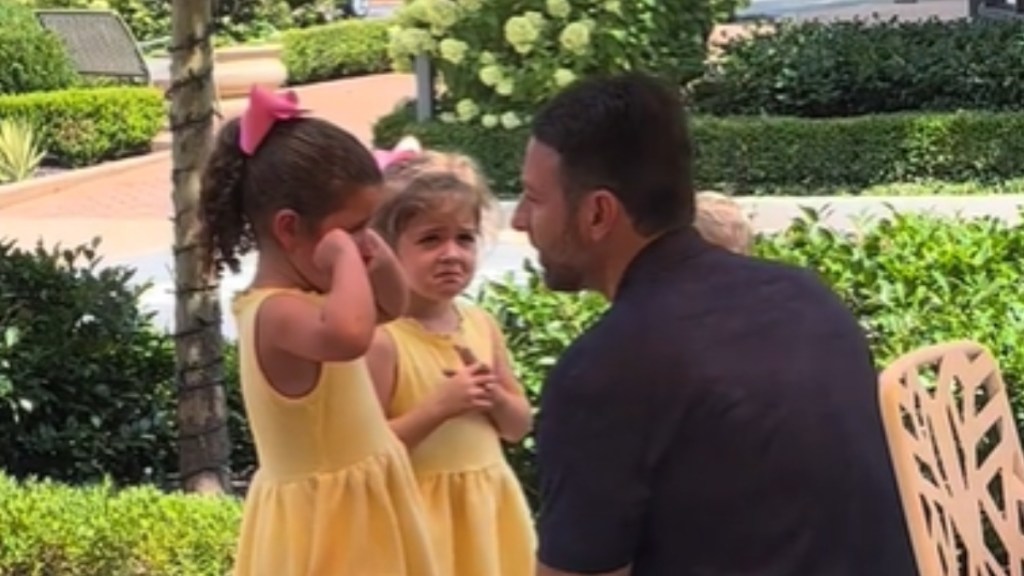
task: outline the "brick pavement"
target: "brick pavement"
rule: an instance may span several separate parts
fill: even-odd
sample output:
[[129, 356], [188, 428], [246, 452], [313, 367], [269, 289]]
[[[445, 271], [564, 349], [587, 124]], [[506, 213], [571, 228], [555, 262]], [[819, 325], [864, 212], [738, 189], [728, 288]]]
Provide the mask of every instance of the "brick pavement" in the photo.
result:
[[[55, 194], [15, 204], [0, 210], [0, 237], [12, 238], [22, 244], [33, 244], [40, 238], [47, 244], [68, 244], [86, 241], [97, 235], [103, 237], [102, 252], [109, 258], [122, 258], [164, 250], [170, 245], [172, 234], [169, 218], [172, 211], [170, 173], [170, 156], [165, 160], [127, 169], [120, 173], [67, 188]], [[376, 119], [392, 110], [401, 100], [414, 97], [414, 81], [410, 75], [388, 74], [323, 83], [298, 88], [301, 102], [315, 114], [344, 126], [369, 145], [372, 134], [372, 126]], [[239, 106], [229, 106], [228, 113]]]

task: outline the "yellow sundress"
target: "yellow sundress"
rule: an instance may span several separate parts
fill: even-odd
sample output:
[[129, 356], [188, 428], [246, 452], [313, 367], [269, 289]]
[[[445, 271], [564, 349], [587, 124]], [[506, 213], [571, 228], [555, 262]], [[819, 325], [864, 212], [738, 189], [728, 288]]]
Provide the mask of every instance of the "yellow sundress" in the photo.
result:
[[[246, 498], [234, 572], [235, 576], [442, 576], [435, 563], [423, 506], [404, 447], [391, 431], [374, 393], [365, 360], [324, 364], [316, 390], [301, 398], [291, 399], [276, 392], [267, 381], [255, 354], [255, 317], [264, 299], [283, 290], [261, 289], [238, 295], [233, 304], [239, 335], [239, 371], [245, 406], [260, 466], [253, 479]], [[298, 291], [289, 291], [315, 300], [323, 297]]]
[[[441, 573], [447, 576], [533, 576], [535, 572], [535, 535], [527, 502], [517, 478], [504, 457], [498, 432], [487, 416], [476, 413], [453, 418], [445, 422], [411, 451], [412, 464], [425, 504], [435, 543], [435, 552]], [[437, 334], [424, 329], [416, 320], [401, 318], [383, 326], [394, 342], [398, 358], [395, 392], [388, 408], [388, 416], [393, 418], [411, 410], [432, 394], [443, 379], [443, 371], [458, 369], [462, 363], [455, 347], [456, 343], [469, 348], [480, 361], [493, 367], [495, 344], [489, 318], [484, 311], [467, 304], [459, 304], [461, 326], [457, 334]]]

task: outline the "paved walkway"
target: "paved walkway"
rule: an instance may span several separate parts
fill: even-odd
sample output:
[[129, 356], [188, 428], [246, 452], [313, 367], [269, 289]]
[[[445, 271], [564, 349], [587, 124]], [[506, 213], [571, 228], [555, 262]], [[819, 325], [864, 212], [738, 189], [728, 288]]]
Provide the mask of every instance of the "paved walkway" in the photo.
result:
[[[172, 211], [170, 170], [170, 155], [166, 152], [164, 160], [124, 171], [114, 176], [88, 182], [49, 196], [17, 204], [0, 210], [0, 236], [12, 238], [23, 244], [33, 244], [40, 238], [47, 244], [79, 244], [97, 236], [103, 237], [102, 252], [109, 258], [140, 256], [167, 249], [172, 243], [172, 230], [169, 220]], [[391, 74], [345, 80], [302, 87], [298, 89], [302, 103], [316, 114], [347, 128], [369, 145], [372, 135], [372, 125], [376, 119], [392, 110], [401, 100], [415, 96], [414, 79], [409, 75]]]

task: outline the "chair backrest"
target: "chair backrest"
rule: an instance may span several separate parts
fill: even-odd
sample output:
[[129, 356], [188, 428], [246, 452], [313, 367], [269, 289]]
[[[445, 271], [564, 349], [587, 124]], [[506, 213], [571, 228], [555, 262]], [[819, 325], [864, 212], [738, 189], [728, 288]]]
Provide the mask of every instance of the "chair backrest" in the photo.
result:
[[1024, 572], [1024, 465], [1018, 432], [1010, 407], [1006, 388], [995, 357], [984, 347], [972, 341], [955, 341], [922, 348], [896, 359], [880, 375], [880, 403], [888, 442], [919, 570], [923, 576], [1021, 576]]
[[137, 78], [148, 84], [150, 75], [147, 64], [131, 31], [117, 12], [106, 10], [43, 9], [34, 11], [42, 26], [55, 34], [65, 45], [77, 71], [83, 75]]

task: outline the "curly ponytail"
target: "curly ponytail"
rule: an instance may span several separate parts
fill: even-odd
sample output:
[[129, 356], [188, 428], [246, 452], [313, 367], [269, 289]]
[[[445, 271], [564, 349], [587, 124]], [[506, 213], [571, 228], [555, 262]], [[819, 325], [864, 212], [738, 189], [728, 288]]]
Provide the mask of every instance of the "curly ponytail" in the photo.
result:
[[246, 159], [238, 145], [240, 128], [239, 119], [233, 119], [225, 124], [218, 134], [214, 149], [204, 170], [201, 181], [199, 218], [201, 227], [201, 240], [205, 265], [219, 274], [226, 268], [237, 274], [240, 270], [240, 258], [255, 247], [255, 237], [252, 225], [246, 213], [244, 204], [245, 168]]

